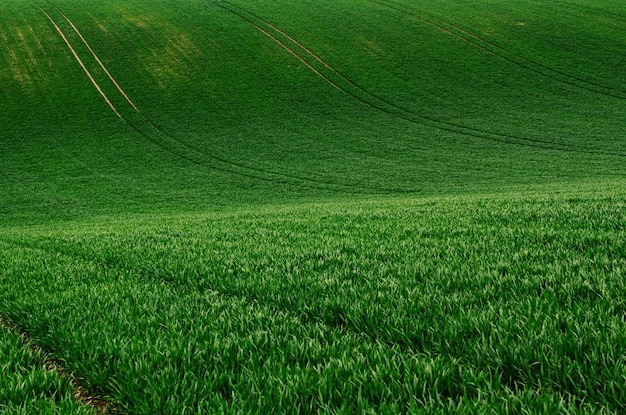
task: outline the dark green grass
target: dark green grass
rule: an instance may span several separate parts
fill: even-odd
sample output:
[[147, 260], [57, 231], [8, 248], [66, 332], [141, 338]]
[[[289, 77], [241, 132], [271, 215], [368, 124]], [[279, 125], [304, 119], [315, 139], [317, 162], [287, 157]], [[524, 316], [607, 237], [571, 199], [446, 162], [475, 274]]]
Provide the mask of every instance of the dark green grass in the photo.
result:
[[[70, 0], [38, 3], [15, 0], [5, 2], [0, 29], [8, 50], [1, 58], [2, 145], [0, 171], [2, 221], [20, 223], [122, 212], [197, 210], [233, 204], [254, 204], [378, 194], [440, 194], [478, 192], [530, 184], [567, 182], [622, 176], [625, 158], [624, 129], [626, 112], [623, 35], [613, 7], [596, 3], [585, 7], [569, 2], [559, 9], [544, 2], [439, 2], [373, 1], [294, 2], [198, 1], [184, 2], [106, 1], [93, 5]], [[126, 120], [119, 119], [102, 99], [38, 4], [50, 14], [101, 87]], [[68, 16], [143, 115], [137, 114], [110, 80], [62, 14]]]
[[619, 184], [601, 190], [597, 187], [547, 196], [541, 193], [495, 197], [389, 200], [374, 203], [328, 204], [215, 214], [164, 217], [77, 224], [58, 228], [5, 231], [2, 235], [2, 314], [52, 352], [93, 388], [111, 396], [118, 408], [127, 413], [264, 412], [383, 412], [456, 410], [461, 412], [570, 411], [619, 412], [624, 410], [625, 302], [626, 237], [623, 187]]

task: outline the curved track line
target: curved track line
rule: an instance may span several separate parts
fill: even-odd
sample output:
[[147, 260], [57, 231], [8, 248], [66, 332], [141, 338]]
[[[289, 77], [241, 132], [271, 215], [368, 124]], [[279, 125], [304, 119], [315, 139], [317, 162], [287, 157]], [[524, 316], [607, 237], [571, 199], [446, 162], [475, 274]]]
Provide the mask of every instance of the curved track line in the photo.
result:
[[73, 23], [62, 11], [55, 7], [58, 11], [70, 25], [83, 42], [99, 65], [107, 75], [111, 81], [115, 86], [120, 93], [133, 108], [136, 112], [141, 113], [137, 107], [120, 86], [113, 76], [110, 73], [86, 40], [81, 33]]
[[[212, 1], [216, 5], [238, 16], [261, 32], [302, 61], [305, 60], [289, 47], [255, 23], [252, 18], [257, 19], [275, 32], [284, 36], [315, 60], [319, 62], [330, 71], [359, 92], [369, 98], [369, 100], [358, 95], [341, 86], [307, 64], [316, 74], [335, 87], [353, 98], [369, 106], [393, 116], [413, 123], [449, 132], [492, 141], [527, 147], [533, 147], [546, 150], [578, 152], [593, 154], [609, 155], [622, 157], [626, 154], [611, 152], [605, 152], [583, 147], [578, 147], [565, 144], [559, 144], [502, 133], [491, 132], [444, 121], [400, 107], [392, 102], [378, 96], [359, 86], [350, 80], [292, 37], [257, 15], [226, 0]], [[416, 116], [423, 121], [415, 120]], [[234, 9], [240, 9], [240, 12]]]
[[[111, 401], [106, 399], [101, 393], [95, 393], [95, 391], [86, 389], [77, 378], [75, 374], [67, 368], [66, 364], [55, 358], [53, 353], [39, 346], [37, 342], [26, 332], [23, 329], [17, 321], [4, 317], [0, 314], [0, 329], [13, 335], [19, 337], [24, 347], [28, 347], [32, 353], [40, 354], [41, 362], [45, 370], [60, 378], [69, 380], [75, 400], [92, 409], [97, 414], [112, 414], [116, 413], [115, 405]], [[23, 248], [16, 244], [4, 241], [3, 243], [14, 247]]]
[[[358, 86], [328, 64], [317, 55], [305, 46], [292, 37], [269, 22], [258, 16], [251, 13], [247, 12], [253, 15], [275, 31], [279, 33], [288, 39], [293, 43], [298, 46], [317, 61], [329, 70], [354, 87], [359, 88]], [[292, 54], [294, 52], [287, 48]], [[285, 47], [282, 43], [280, 44]], [[260, 30], [262, 29], [256, 27]]]
[[[367, 105], [391, 115], [419, 125], [427, 126], [450, 132], [512, 144], [527, 145], [513, 142], [506, 140], [497, 139], [476, 134], [492, 134], [524, 141], [532, 141], [523, 138], [496, 133], [488, 132], [443, 121], [414, 112], [396, 105], [390, 101], [380, 97], [370, 92], [351, 81], [293, 38], [278, 29], [270, 23], [259, 16], [227, 1], [223, 0], [222, 3], [226, 3], [231, 7], [240, 8], [250, 15], [264, 23], [275, 30], [276, 32], [284, 35], [308, 54], [346, 82], [357, 90], [375, 100], [383, 103], [397, 111], [408, 113], [435, 124], [426, 123], [417, 121], [413, 118], [392, 111], [382, 105], [373, 103], [343, 88], [339, 87], [340, 90], [361, 102]], [[242, 14], [230, 8], [220, 4], [220, 6], [239, 16], [263, 33], [269, 36], [292, 54], [302, 61], [303, 59], [287, 46], [270, 35], [251, 20]], [[315, 70], [313, 71], [337, 88], [337, 84], [331, 81], [326, 76], [321, 75], [319, 71]], [[547, 148], [555, 150], [560, 150], [557, 148], [542, 146], [535, 146], [543, 149]], [[552, 145], [552, 143], [545, 143], [537, 140], [538, 143]], [[474, 133], [472, 133], [463, 130], [468, 130]]]
[[[256, 29], [271, 39], [294, 56], [312, 70], [316, 74], [337, 89], [357, 100], [369, 106], [393, 116], [420, 125], [434, 127], [430, 124], [418, 122], [412, 118], [407, 117], [396, 113], [383, 106], [371, 102], [340, 86], [314, 68], [292, 49], [270, 34], [243, 14], [231, 8], [236, 6], [226, 1], [221, 1], [231, 6], [229, 7], [216, 3], [219, 6], [240, 17]], [[377, 96], [354, 83], [324, 61], [318, 56], [286, 34], [284, 35], [303, 50], [314, 59], [318, 61], [336, 75], [360, 92], [376, 100], [388, 105], [392, 108], [403, 112], [412, 113], [409, 110], [399, 107], [391, 102]], [[447, 124], [453, 127], [468, 128], [447, 123], [419, 114], [413, 114], [433, 122]], [[248, 10], [244, 11], [273, 28], [275, 27], [268, 23], [263, 19]], [[471, 135], [452, 129], [447, 129], [440, 126], [435, 127], [450, 132]], [[281, 30], [273, 29], [278, 33], [285, 34]]]
[[310, 69], [316, 74], [323, 79], [332, 86], [338, 90], [343, 91], [339, 86], [322, 74], [305, 60], [294, 52], [294, 51], [284, 44], [277, 39], [259, 26], [253, 25], [255, 29], [256, 29], [271, 39], [291, 54], [295, 57]]
[[[594, 82], [585, 80], [581, 78], [529, 58], [516, 52], [503, 47], [489, 40], [447, 21], [425, 12], [419, 12], [413, 8], [408, 6], [398, 6], [391, 3], [374, 0], [365, 0], [393, 10], [399, 11], [423, 22], [432, 25], [453, 36], [510, 63], [536, 74], [570, 86], [590, 92], [618, 99], [626, 99], [624, 95], [617, 94], [626, 94], [626, 90], [607, 86]], [[498, 54], [477, 42], [486, 44], [500, 52]], [[470, 38], [470, 39], [458, 34], [452, 32], [456, 31]], [[506, 54], [510, 55], [518, 59], [518, 60], [506, 56]], [[440, 23], [434, 22], [427, 19], [432, 19]], [[518, 61], [520, 60], [527, 62], [526, 64]], [[556, 75], [558, 75], [567, 79], [563, 79]], [[415, 13], [421, 13], [421, 16]]]
[[124, 119], [95, 80], [68, 40], [63, 32], [50, 15], [44, 10], [41, 7], [37, 6], [42, 13], [48, 18], [62, 38], [70, 50], [76, 60], [87, 75], [94, 86], [109, 106], [120, 119]]
[[[246, 165], [241, 163], [237, 163], [221, 157], [206, 153], [186, 144], [167, 133], [142, 114], [140, 114], [143, 118], [155, 131], [157, 135], [163, 138], [160, 140], [156, 139], [133, 124], [126, 120], [124, 120], [132, 129], [167, 153], [171, 154], [198, 166], [205, 166], [217, 171], [277, 184], [285, 184], [297, 187], [307, 187], [319, 190], [329, 190], [329, 188], [320, 186], [321, 185], [344, 188], [344, 192], [358, 194], [360, 193], [352, 190], [357, 189], [369, 192], [375, 191], [394, 192], [399, 192], [393, 189], [376, 189], [321, 180], [305, 177], [255, 168]], [[232, 167], [230, 168], [218, 166], [214, 164], [206, 164], [207, 159]], [[298, 180], [305, 183], [297, 183], [286, 181], [290, 179], [293, 180]], [[245, 171], [232, 170], [232, 168], [238, 168]], [[180, 146], [180, 149], [171, 148], [173, 146]], [[264, 176], [276, 176], [280, 178], [266, 177]], [[171, 144], [167, 145], [168, 140]]]
[[[321, 314], [317, 315], [302, 311], [295, 310], [285, 301], [275, 301], [268, 298], [263, 300], [263, 305], [274, 310], [294, 317], [304, 324], [321, 324], [344, 335], [364, 335], [374, 340], [380, 341], [381, 347], [390, 348], [400, 347], [412, 350], [420, 347], [414, 343], [403, 338], [395, 339], [385, 335], [381, 337], [381, 333], [372, 328], [360, 329], [353, 324], [345, 324], [335, 321], [320, 320]], [[0, 240], [0, 243], [30, 251], [50, 255], [59, 255], [65, 258], [89, 263], [106, 270], [126, 270], [129, 262], [123, 258], [117, 263], [109, 263], [86, 253], [77, 254], [66, 249], [55, 247], [49, 247], [36, 243], [11, 240]], [[259, 296], [247, 293], [237, 288], [217, 284], [214, 279], [210, 287], [200, 288], [205, 292], [209, 291], [226, 298], [237, 298], [249, 302], [254, 302], [258, 304]], [[138, 264], [137, 268], [131, 269], [138, 271], [138, 275], [146, 282], [155, 281], [161, 284], [165, 282], [169, 285], [181, 287], [183, 283], [172, 279], [172, 274], [156, 272], [143, 264]]]
[[[594, 82], [583, 79], [579, 77], [534, 60], [516, 52], [500, 46], [494, 42], [479, 36], [460, 27], [446, 21], [432, 16], [434, 18], [466, 35], [483, 42], [495, 48], [546, 70], [562, 76], [568, 78], [569, 80], [560, 79], [554, 75], [547, 74], [517, 62], [517, 64], [531, 71], [563, 83], [591, 92], [620, 99], [626, 99], [626, 97], [620, 95], [616, 95], [611, 92], [622, 93], [626, 93], [626, 90], [614, 87], [610, 87]], [[516, 64], [516, 62], [502, 55], [497, 55], [504, 59]], [[595, 87], [601, 90], [593, 89]]]
[[[213, 165], [207, 165], [212, 169], [219, 171], [274, 183], [287, 184], [294, 186], [306, 186], [320, 190], [328, 190], [328, 188], [311, 185], [313, 183], [334, 187], [340, 187], [350, 193], [359, 193], [349, 191], [355, 189], [371, 192], [371, 191], [398, 192], [398, 189], [376, 189], [363, 187], [352, 184], [346, 184], [277, 172], [252, 167], [210, 154], [205, 153], [186, 144], [165, 132], [141, 112], [119, 85], [102, 62], [75, 25], [71, 21], [61, 10], [53, 6], [66, 20], [77, 34], [120, 93], [139, 115], [146, 122], [162, 136], [163, 140], [157, 140], [124, 117], [115, 109], [116, 114], [130, 127], [142, 136], [166, 152], [197, 165], [205, 165], [200, 159], [207, 158], [228, 165], [253, 172], [258, 174], [241, 172]], [[271, 175], [305, 182], [310, 184], [297, 184], [262, 176]], [[176, 150], [162, 142], [170, 141], [183, 148]], [[80, 59], [66, 37], [62, 35], [66, 43], [71, 49], [77, 59]], [[50, 16], [38, 6], [54, 24], [58, 31], [62, 32]], [[90, 74], [88, 74], [100, 92], [102, 91]], [[88, 72], [84, 64], [79, 60], [84, 70]], [[314, 70], [305, 60], [301, 61]]]

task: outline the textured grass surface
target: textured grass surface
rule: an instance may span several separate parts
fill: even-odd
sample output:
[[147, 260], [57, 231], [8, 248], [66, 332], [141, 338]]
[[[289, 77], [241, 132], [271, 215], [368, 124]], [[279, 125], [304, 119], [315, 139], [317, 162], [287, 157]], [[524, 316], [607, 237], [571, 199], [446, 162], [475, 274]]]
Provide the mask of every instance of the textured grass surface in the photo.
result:
[[[621, 2], [568, 0], [554, 4], [546, 1], [268, 0], [45, 1], [4, 0], [0, 12], [0, 300], [0, 315], [53, 355], [92, 390], [112, 399], [121, 413], [356, 412], [624, 412], [625, 346], [624, 320], [626, 115], [626, 10]], [[3, 375], [0, 396], [12, 396], [4, 411], [70, 411], [69, 386], [45, 371], [8, 333], [1, 334]]]
[[615, 189], [571, 194], [382, 201], [377, 203], [319, 205], [234, 213], [175, 216], [6, 232], [0, 238], [3, 253], [2, 314], [55, 354], [92, 387], [109, 395], [123, 412], [133, 413], [218, 411], [363, 412], [418, 410], [437, 412], [444, 408], [465, 411], [623, 411], [626, 348], [624, 326], [626, 213], [623, 190]]
[[[189, 2], [103, 1], [96, 5], [70, 0], [41, 3], [10, 0], [3, 7], [0, 38], [6, 39], [7, 51], [1, 58], [2, 146], [0, 157], [1, 221], [28, 223], [124, 212], [200, 210], [210, 207], [393, 194], [440, 194], [482, 192], [519, 186], [587, 181], [622, 177], [626, 158], [625, 129], [626, 89], [623, 23], [612, 4], [566, 2], [557, 7], [544, 2], [475, 2], [343, 1], [301, 2], [193, 1]], [[119, 117], [101, 96], [105, 94]]]
[[57, 372], [48, 371], [45, 367], [43, 353], [30, 348], [20, 337], [8, 331], [5, 326], [0, 326], [0, 414], [90, 414], [95, 413], [83, 405], [75, 401], [71, 384], [67, 379], [61, 378]]

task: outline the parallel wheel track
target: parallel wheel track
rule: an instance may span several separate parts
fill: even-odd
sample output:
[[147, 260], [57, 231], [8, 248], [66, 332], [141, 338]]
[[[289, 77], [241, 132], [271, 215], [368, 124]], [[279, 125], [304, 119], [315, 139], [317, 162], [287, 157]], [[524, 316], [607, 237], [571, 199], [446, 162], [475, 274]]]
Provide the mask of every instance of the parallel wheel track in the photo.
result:
[[367, 1], [403, 13], [420, 21], [434, 26], [447, 33], [511, 64], [538, 75], [572, 87], [614, 98], [626, 100], [626, 90], [607, 86], [587, 80], [529, 58], [519, 53], [501, 46], [468, 30], [445, 20], [423, 11], [417, 11], [415, 8], [387, 0], [365, 0]]
[[[138, 121], [132, 121], [128, 115], [124, 115], [113, 103], [103, 90], [77, 53], [65, 34], [51, 15], [38, 4], [34, 3], [51, 22], [91, 81], [94, 86], [115, 114], [132, 129], [153, 144], [165, 151], [193, 164], [205, 166], [218, 171], [273, 183], [324, 190], [335, 188], [341, 188], [342, 192], [358, 194], [362, 192], [369, 193], [379, 191], [385, 193], [403, 191], [399, 189], [379, 189], [352, 184], [342, 183], [290, 174], [252, 167], [242, 163], [237, 163], [222, 157], [200, 151], [186, 144], [167, 133], [148, 117], [141, 112], [121, 87], [102, 62], [82, 34], [70, 19], [57, 7], [50, 3], [50, 7], [60, 14], [67, 23], [81, 40], [92, 56], [125, 101], [132, 107], [134, 113], [139, 117]], [[210, 159], [214, 163], [207, 163]], [[217, 161], [221, 166], [215, 164]]]
[[[212, 3], [232, 13], [245, 21], [265, 36], [292, 55], [332, 87], [344, 93], [366, 105], [393, 116], [410, 122], [444, 131], [471, 137], [514, 145], [557, 151], [580, 152], [588, 154], [626, 157], [626, 153], [607, 151], [586, 147], [554, 143], [517, 135], [484, 130], [446, 121], [402, 107], [385, 98], [379, 96], [354, 82], [347, 77], [290, 35], [260, 16], [246, 9], [227, 0], [212, 0]], [[365, 0], [379, 4], [376, 0]]]

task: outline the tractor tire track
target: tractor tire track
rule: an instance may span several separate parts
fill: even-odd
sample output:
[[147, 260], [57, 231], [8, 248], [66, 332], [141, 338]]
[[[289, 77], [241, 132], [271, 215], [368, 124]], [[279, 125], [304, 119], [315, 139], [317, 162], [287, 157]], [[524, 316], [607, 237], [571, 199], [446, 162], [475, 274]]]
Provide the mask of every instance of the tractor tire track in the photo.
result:
[[[457, 130], [453, 127], [462, 128], [467, 128], [454, 124], [445, 122], [419, 114], [414, 114], [431, 122], [444, 124], [444, 126], [431, 124], [417, 121], [413, 118], [401, 113], [403, 112], [412, 113], [408, 110], [400, 107], [385, 99], [373, 94], [351, 81], [316, 55], [289, 36], [285, 34], [285, 37], [292, 40], [292, 43], [304, 50], [310, 57], [319, 62], [342, 80], [362, 94], [364, 94], [368, 99], [364, 98], [357, 93], [354, 93], [344, 86], [339, 86], [339, 82], [334, 82], [315, 68], [288, 46], [269, 33], [244, 14], [232, 8], [242, 8], [226, 1], [222, 1], [223, 4], [215, 3], [219, 6], [227, 10], [245, 20], [257, 30], [269, 38], [302, 62], [316, 74], [335, 88], [357, 100], [364, 104], [398, 118], [424, 126], [434, 127], [444, 131], [468, 135], [480, 138], [490, 138], [475, 135]], [[253, 13], [247, 11], [243, 12], [249, 14], [264, 23], [271, 28], [275, 27]], [[285, 33], [277, 29], [272, 29], [280, 35]]]
[[[58, 246], [51, 247], [41, 243], [20, 241], [2, 238], [0, 244], [4, 244], [40, 255], [53, 255], [80, 262], [91, 264], [101, 269], [115, 271], [130, 271], [144, 282], [152, 282], [160, 284], [166, 284], [177, 290], [199, 290], [203, 292], [212, 292], [227, 298], [234, 298], [265, 306], [297, 318], [304, 324], [322, 324], [330, 329], [346, 335], [365, 335], [373, 341], [377, 341], [387, 348], [394, 348], [399, 347], [406, 351], [422, 352], [421, 347], [408, 339], [404, 337], [395, 338], [388, 333], [383, 333], [372, 327], [360, 327], [353, 322], [324, 318], [324, 308], [312, 310], [301, 310], [293, 308], [291, 302], [283, 300], [276, 300], [271, 297], [261, 297], [248, 285], [243, 292], [240, 286], [231, 286], [219, 282], [217, 278], [213, 278], [210, 286], [191, 287], [183, 281], [176, 279], [170, 272], [158, 271], [145, 264], [132, 264], [123, 258], [110, 263], [87, 253], [77, 253]], [[207, 280], [211, 280], [211, 273], [206, 273]], [[111, 404], [111, 408], [115, 411], [115, 407]]]
[[[217, 171], [284, 185], [299, 187], [303, 186], [320, 190], [329, 190], [329, 188], [342, 188], [342, 192], [357, 194], [375, 191], [385, 193], [402, 191], [398, 189], [378, 189], [351, 184], [337, 182], [290, 174], [252, 167], [242, 163], [237, 163], [222, 157], [200, 151], [175, 138], [161, 129], [153, 121], [143, 114], [121, 87], [78, 29], [70, 19], [57, 7], [52, 5], [63, 17], [76, 33], [117, 90], [133, 109], [141, 118], [139, 123], [145, 123], [152, 130], [152, 134], [139, 127], [127, 117], [123, 116], [116, 108], [89, 71], [61, 29], [52, 17], [39, 6], [37, 6], [50, 20], [96, 88], [118, 117], [124, 121], [128, 126], [147, 140], [166, 152], [193, 164], [205, 166]], [[207, 159], [231, 167], [218, 166], [213, 163], [207, 163]], [[292, 183], [293, 179], [302, 183]], [[245, 171], [234, 170], [232, 167], [240, 169]]]
[[137, 113], [142, 114], [137, 107], [121, 87], [102, 62], [86, 40], [81, 33], [70, 19], [59, 9], [56, 6], [55, 8], [63, 17], [69, 24], [82, 41], [83, 43], [88, 49], [96, 61], [106, 74], [110, 80], [115, 86], [120, 93], [132, 107]]
[[[293, 55], [301, 62], [305, 61], [302, 55], [320, 63], [331, 74], [327, 75], [322, 74], [322, 69], [311, 68], [312, 64], [306, 61], [306, 65], [317, 75], [337, 89], [366, 105], [406, 121], [448, 132], [503, 143], [527, 147], [533, 147], [545, 150], [572, 152], [582, 152], [587, 154], [626, 157], [626, 153], [603, 151], [586, 147], [555, 143], [503, 133], [492, 132], [445, 121], [404, 108], [359, 86], [289, 35], [261, 17], [245, 9], [226, 0], [220, 0], [213, 3], [239, 17]], [[277, 39], [282, 36], [290, 42]], [[302, 54], [298, 54], [294, 49], [300, 49]], [[331, 76], [337, 77], [332, 81]], [[291, 47], [285, 43], [292, 43]], [[265, 29], [260, 25], [265, 25]]]
[[74, 373], [69, 370], [63, 362], [53, 356], [50, 352], [39, 346], [37, 342], [26, 332], [23, 329], [18, 322], [3, 316], [4, 313], [0, 312], [0, 329], [12, 334], [21, 339], [23, 345], [29, 348], [32, 353], [41, 356], [43, 366], [46, 371], [54, 373], [57, 377], [69, 379], [75, 400], [88, 407], [94, 410], [96, 414], [104, 415], [117, 413], [115, 405], [111, 401], [106, 399], [103, 394], [92, 391], [83, 386]]
[[396, 5], [389, 1], [365, 0], [372, 3], [404, 13], [420, 21], [434, 26], [447, 33], [511, 64], [535, 74], [572, 87], [614, 98], [626, 100], [626, 90], [607, 86], [594, 82], [586, 80], [529, 58], [512, 50], [503, 47], [489, 40], [447, 21], [425, 12], [419, 12], [412, 7]]
[[[559, 82], [576, 87], [580, 89], [614, 98], [626, 100], [626, 90], [618, 88], [606, 86], [599, 83], [587, 80], [529, 58], [512, 50], [502, 47], [494, 42], [481, 37], [460, 27], [437, 18], [433, 16], [433, 18], [437, 19], [464, 34], [479, 41], [481, 41], [497, 49], [509, 54], [538, 67], [557, 75], [552, 75], [533, 68], [532, 67], [518, 62], [503, 55], [499, 55], [501, 58], [528, 70]], [[562, 79], [557, 76], [559, 75], [567, 79]]]
[[[156, 145], [163, 150], [171, 154], [171, 151], [139, 129], [119, 112], [106, 95], [84, 64], [62, 30], [51, 16], [51, 15], [38, 5], [37, 6], [40, 11], [48, 18], [55, 28], [82, 68], [87, 74], [92, 83], [118, 117], [124, 121], [127, 125], [149, 141]], [[175, 154], [178, 156], [195, 164], [194, 160], [179, 154]]]
[[[253, 169], [242, 164], [234, 163], [218, 157], [201, 152], [186, 145], [167, 134], [142, 113], [111, 74], [79, 30], [69, 18], [59, 9], [56, 6], [55, 8], [64, 18], [70, 25], [90, 52], [96, 61], [120, 93], [131, 106], [148, 124], [162, 135], [167, 137], [185, 147], [192, 152], [196, 152], [200, 155], [204, 155], [222, 163], [231, 164], [237, 167], [254, 170], [258, 173], [275, 173], [268, 171]], [[171, 153], [174, 153], [188, 161], [198, 165], [202, 164], [198, 157], [195, 157], [191, 154], [184, 156], [177, 152], [167, 149], [163, 145], [159, 145], [160, 148]], [[125, 119], [126, 122], [136, 131], [146, 138], [150, 138], [141, 131], [134, 125]], [[245, 177], [267, 180], [267, 178], [248, 174], [244, 174]], [[212, 168], [229, 173], [236, 173], [231, 170], [221, 169], [212, 166]], [[290, 177], [305, 180], [311, 180], [298, 177], [288, 176]], [[237, 172], [239, 174], [243, 173]]]
[[112, 103], [108, 97], [101, 88], [85, 65], [76, 52], [61, 29], [54, 20], [45, 10], [38, 6], [37, 6], [41, 11], [50, 21], [65, 43], [71, 52], [75, 59], [79, 64], [90, 80], [98, 92], [112, 110], [120, 119], [124, 119], [120, 113]]

